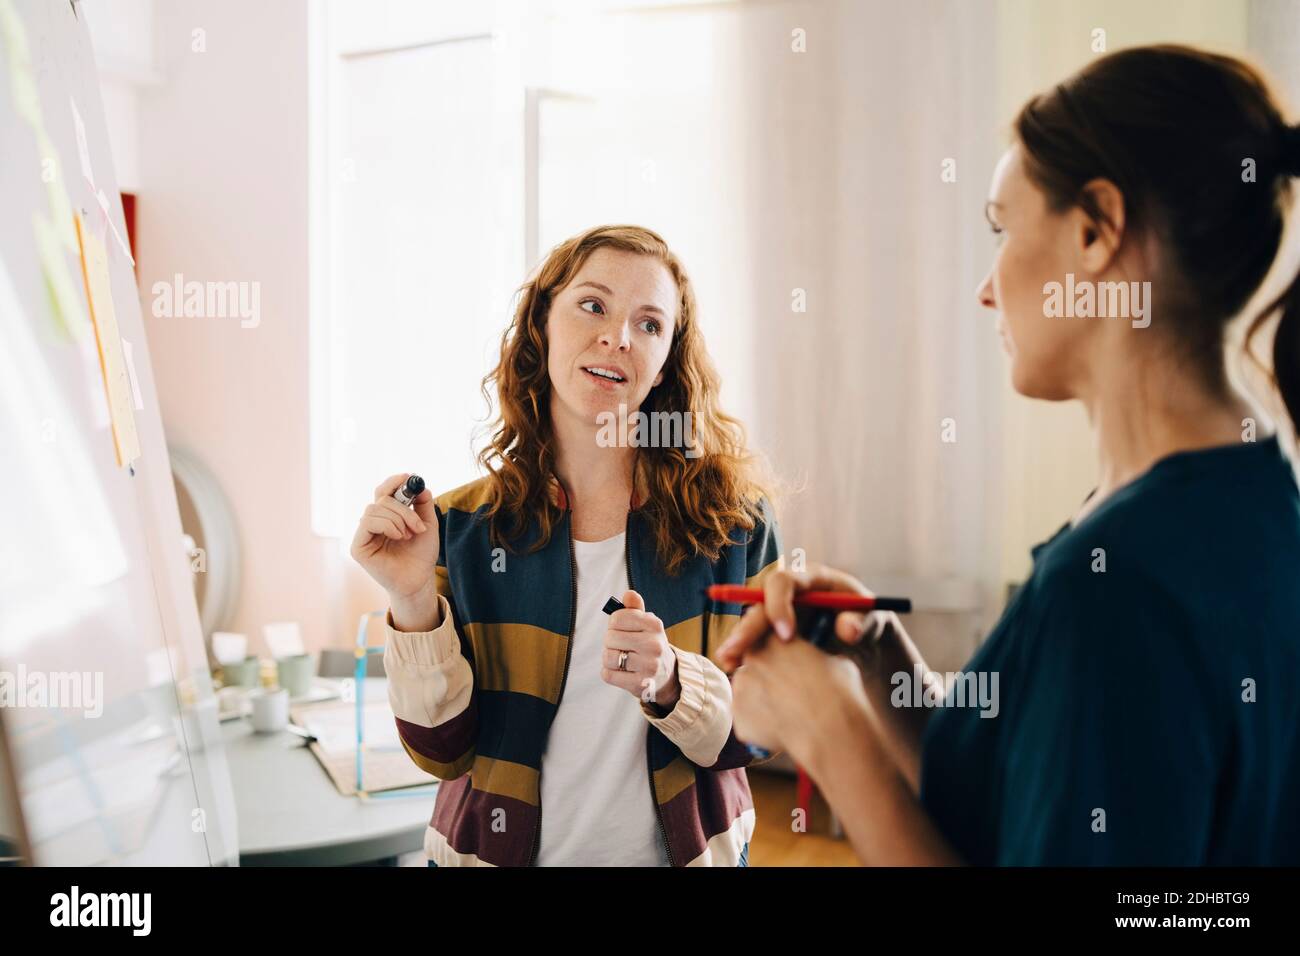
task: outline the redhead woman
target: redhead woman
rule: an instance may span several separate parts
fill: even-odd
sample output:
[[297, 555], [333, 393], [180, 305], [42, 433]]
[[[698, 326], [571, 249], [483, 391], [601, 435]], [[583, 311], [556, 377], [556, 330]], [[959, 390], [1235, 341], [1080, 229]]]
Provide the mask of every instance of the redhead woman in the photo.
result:
[[[1001, 244], [977, 298], [996, 314], [1015, 389], [1032, 398], [1082, 401], [1094, 428], [1100, 478], [1095, 490], [1055, 535], [1033, 549], [1033, 570], [962, 678], [999, 675], [997, 712], [959, 704], [970, 696], [934, 688], [941, 707], [915, 707], [913, 693], [897, 693], [926, 666], [896, 616], [839, 617], [843, 655], [824, 655], [806, 642], [765, 638], [770, 625], [788, 635], [793, 592], [808, 587], [864, 590], [843, 572], [776, 576], [720, 656], [729, 669], [744, 661], [734, 684], [738, 732], [760, 744], [785, 747], [822, 787], [864, 861], [875, 863], [1214, 865], [1300, 864], [1300, 699], [1292, 685], [1300, 666], [1300, 493], [1278, 435], [1256, 434], [1257, 414], [1228, 374], [1228, 323], [1239, 313], [1259, 324], [1278, 315], [1271, 367], [1292, 424], [1300, 421], [1300, 278], [1255, 316], [1245, 309], [1276, 259], [1300, 161], [1300, 128], [1286, 121], [1260, 75], [1241, 60], [1164, 45], [1112, 53], [1024, 106], [1015, 123], [1015, 141], [996, 167], [986, 214]], [[1141, 315], [1062, 319], [1046, 299], [1064, 285], [1150, 290]]]
[[592, 229], [555, 247], [525, 287], [485, 390], [495, 385], [500, 414], [477, 481], [435, 497], [424, 490], [408, 509], [393, 497], [408, 475], [392, 475], [378, 486], [359, 523], [351, 555], [389, 593], [385, 670], [403, 747], [417, 765], [442, 781], [426, 838], [426, 857], [435, 866], [745, 866], [755, 813], [744, 769], [752, 755], [733, 733], [730, 682], [708, 657], [739, 619], [739, 606], [711, 604], [704, 595], [708, 585], [758, 583], [778, 565], [779, 543], [759, 462], [747, 452], [742, 426], [718, 407], [719, 381], [702, 339], [692, 285], [681, 263], [658, 235], [633, 225]]

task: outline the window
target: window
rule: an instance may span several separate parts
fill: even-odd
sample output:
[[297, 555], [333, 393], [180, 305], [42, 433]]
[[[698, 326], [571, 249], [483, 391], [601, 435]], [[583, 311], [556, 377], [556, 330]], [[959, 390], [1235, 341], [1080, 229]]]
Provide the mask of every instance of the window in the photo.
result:
[[635, 222], [660, 232], [685, 263], [695, 282], [704, 333], [724, 377], [724, 406], [745, 417], [752, 311], [738, 171], [744, 166], [726, 64], [718, 58], [740, 35], [718, 25], [735, 14], [725, 5], [656, 9], [653, 4], [604, 3], [608, 15], [568, 19], [526, 2], [367, 5], [346, 0], [312, 7], [312, 516], [316, 533], [348, 539], [375, 485], [389, 474], [415, 470], [437, 494], [477, 477], [475, 453], [487, 439], [488, 410], [479, 387], [493, 363], [519, 287], [552, 245], [600, 222]]
[[382, 477], [401, 471], [419, 472], [436, 494], [466, 482], [476, 475], [471, 425], [487, 414], [479, 383], [491, 366], [510, 308], [512, 291], [522, 279], [522, 215], [518, 107], [496, 70], [492, 31], [472, 22], [436, 24], [414, 39], [409, 20], [391, 38], [352, 26], [365, 16], [355, 3], [319, 7], [314, 28], [312, 286], [313, 528], [320, 534], [350, 538], [358, 515]]

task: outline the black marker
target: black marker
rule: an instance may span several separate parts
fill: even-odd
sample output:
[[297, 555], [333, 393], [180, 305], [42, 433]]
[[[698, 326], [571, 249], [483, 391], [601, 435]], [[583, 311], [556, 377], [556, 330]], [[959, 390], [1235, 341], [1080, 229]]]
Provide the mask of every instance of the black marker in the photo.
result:
[[614, 597], [610, 597], [601, 610], [608, 615], [612, 614], [615, 611], [626, 607]]
[[419, 476], [413, 474], [408, 478], [403, 487], [399, 488], [394, 494], [394, 498], [403, 506], [410, 506], [414, 500], [425, 488], [424, 480]]

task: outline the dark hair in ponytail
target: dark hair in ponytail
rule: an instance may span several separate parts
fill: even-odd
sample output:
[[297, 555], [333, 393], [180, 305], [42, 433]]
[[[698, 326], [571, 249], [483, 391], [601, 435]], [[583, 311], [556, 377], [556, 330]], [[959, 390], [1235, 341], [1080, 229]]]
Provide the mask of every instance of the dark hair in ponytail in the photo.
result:
[[[1156, 235], [1163, 254], [1160, 269], [1165, 330], [1213, 389], [1226, 388], [1223, 346], [1226, 327], [1260, 288], [1280, 248], [1293, 177], [1300, 174], [1300, 128], [1287, 124], [1260, 73], [1242, 60], [1175, 45], [1130, 48], [1099, 58], [1074, 76], [1024, 105], [1014, 123], [1028, 175], [1045, 193], [1054, 211], [1077, 206], [1099, 221], [1104, 217], [1084, 186], [1098, 177], [1116, 184], [1125, 199], [1126, 230]], [[1282, 309], [1273, 347], [1273, 377], [1295, 428], [1300, 433], [1300, 281], [1299, 277], [1251, 323], [1246, 347], [1270, 316]]]

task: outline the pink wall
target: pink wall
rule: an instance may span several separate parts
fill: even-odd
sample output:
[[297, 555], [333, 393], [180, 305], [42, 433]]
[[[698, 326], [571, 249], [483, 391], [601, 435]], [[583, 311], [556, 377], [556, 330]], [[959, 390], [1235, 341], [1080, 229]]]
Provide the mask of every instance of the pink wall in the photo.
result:
[[[359, 612], [383, 606], [383, 596], [346, 555], [347, 544], [315, 536], [310, 529], [307, 202], [307, 5], [230, 0], [219, 4], [171, 1], [155, 5], [156, 62], [164, 82], [140, 91], [138, 126], [140, 176], [138, 224], [140, 290], [168, 442], [189, 447], [210, 466], [235, 509], [242, 546], [242, 583], [238, 614], [229, 628], [249, 634], [254, 652], [265, 653], [260, 627], [273, 620], [298, 620], [309, 650], [349, 644]], [[260, 283], [260, 325], [242, 329], [239, 318], [153, 317], [151, 286], [177, 273], [187, 280]], [[204, 30], [205, 52], [193, 52], [194, 30]]]

